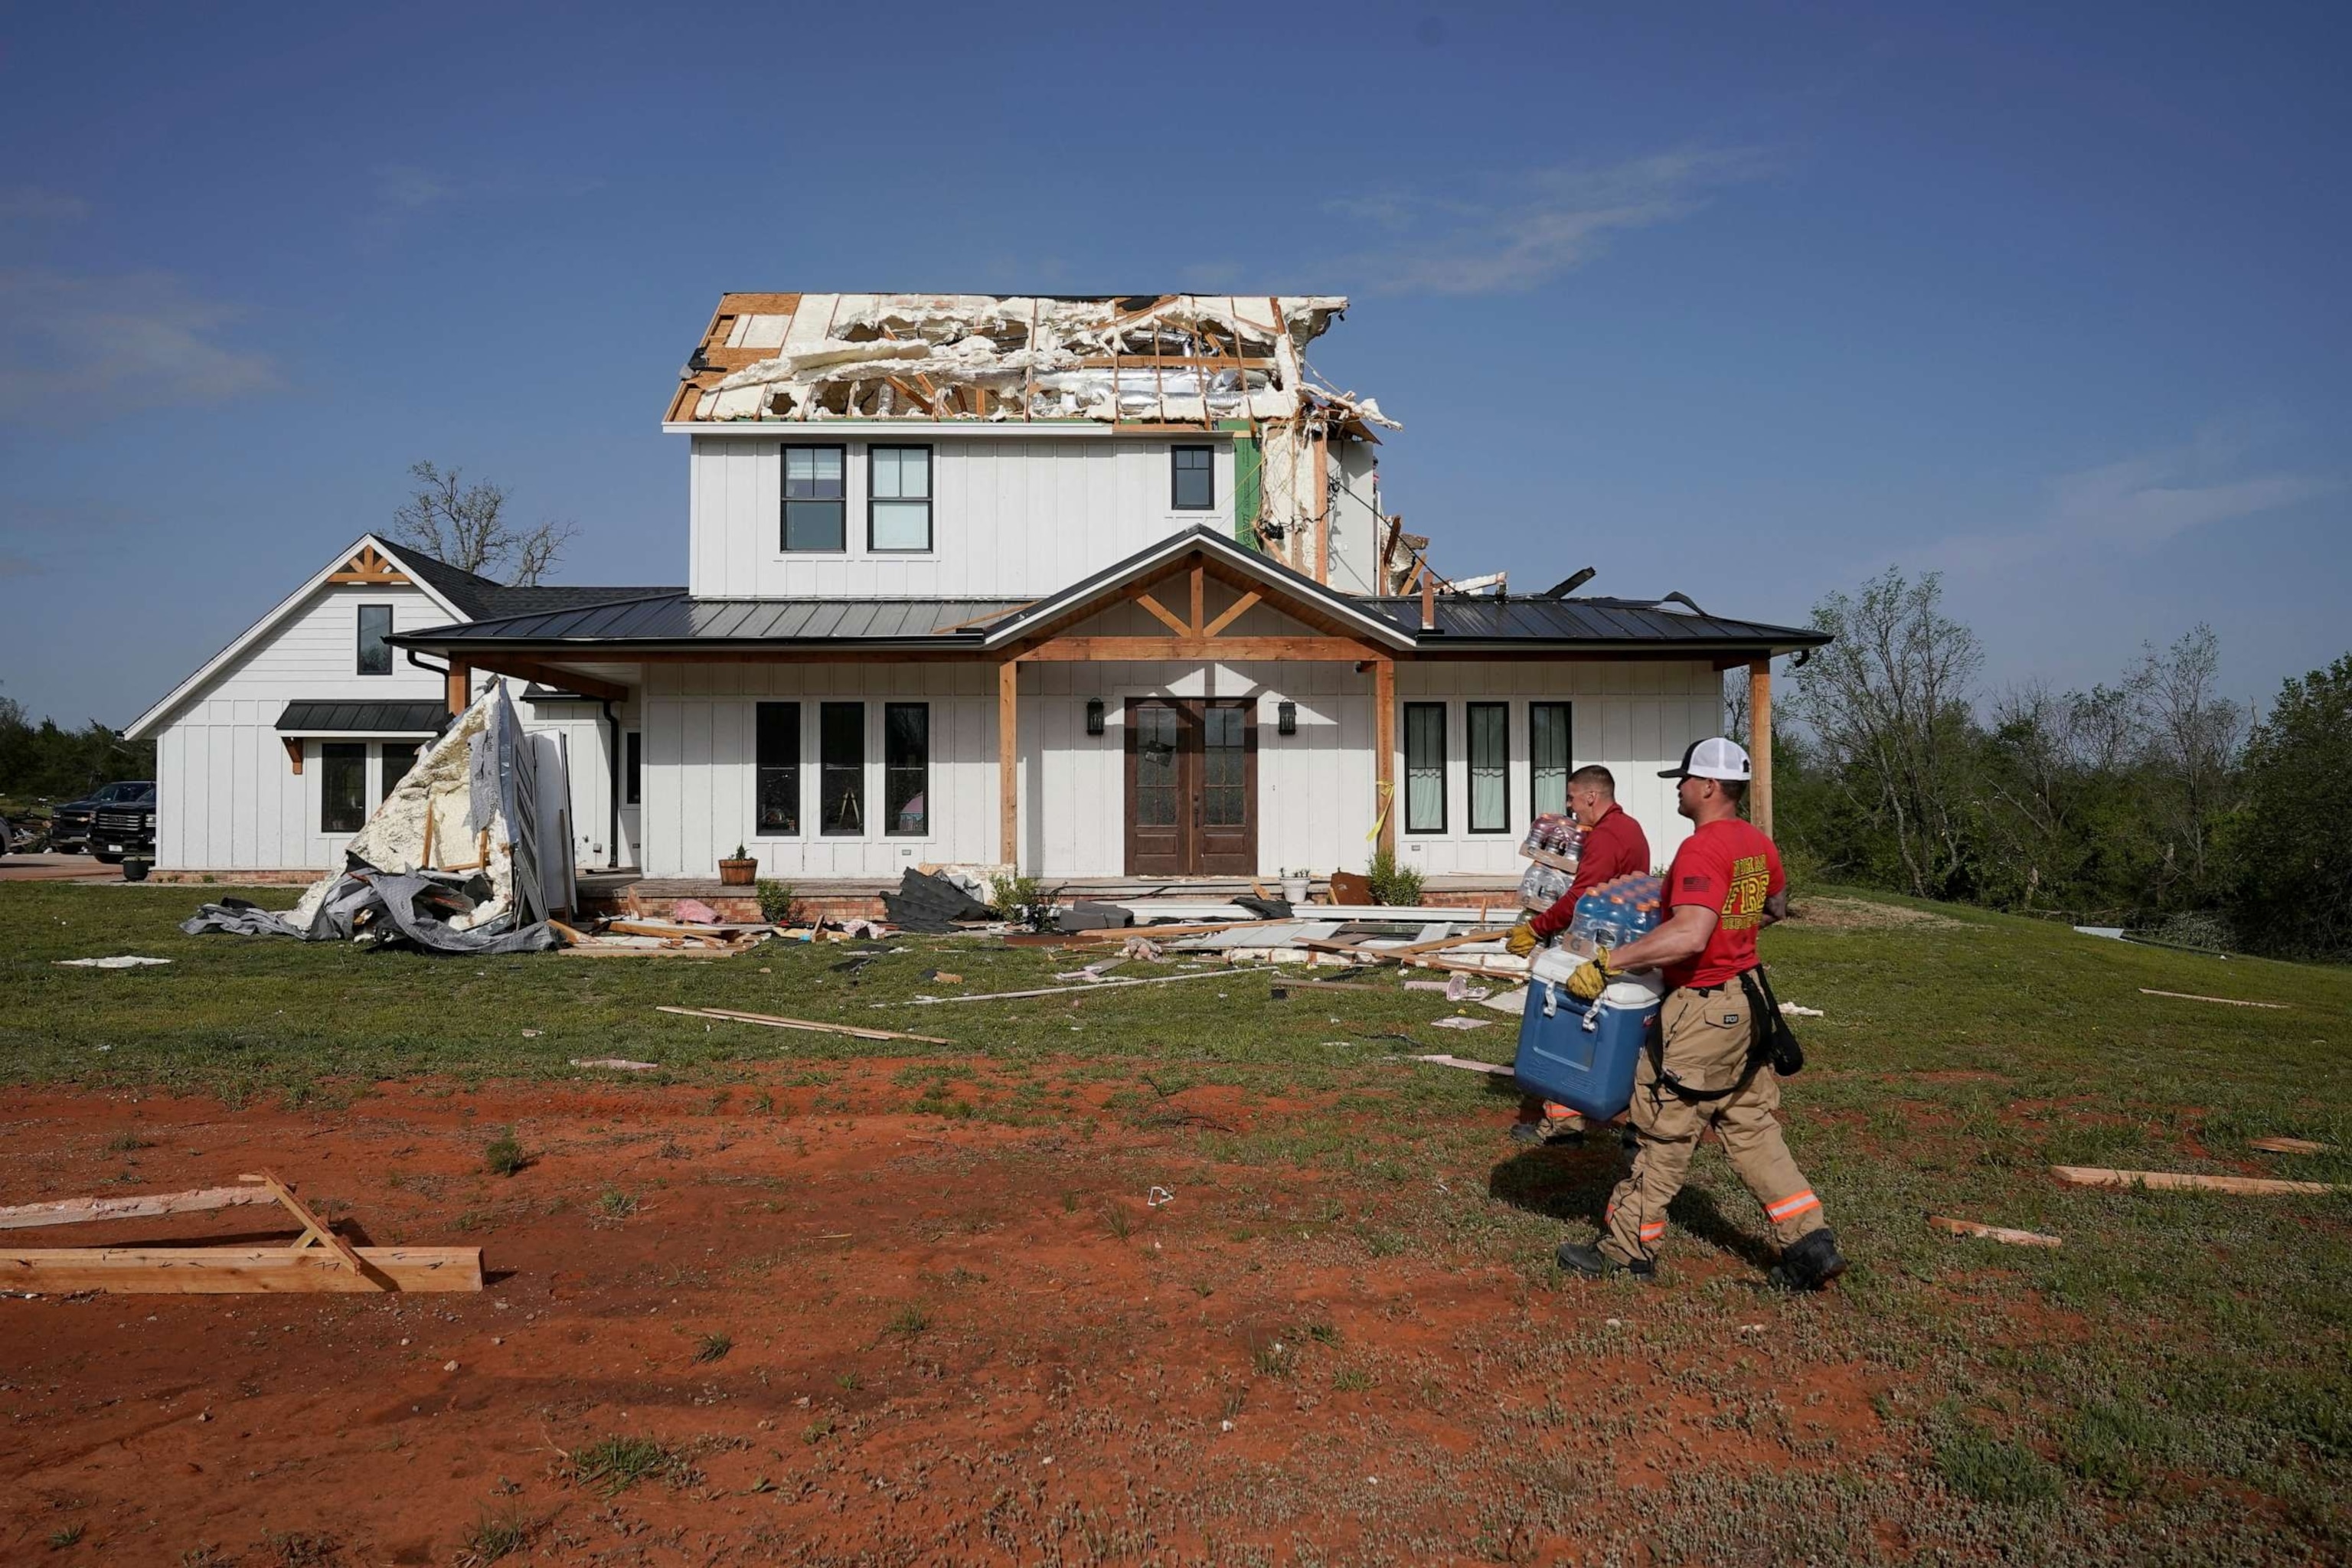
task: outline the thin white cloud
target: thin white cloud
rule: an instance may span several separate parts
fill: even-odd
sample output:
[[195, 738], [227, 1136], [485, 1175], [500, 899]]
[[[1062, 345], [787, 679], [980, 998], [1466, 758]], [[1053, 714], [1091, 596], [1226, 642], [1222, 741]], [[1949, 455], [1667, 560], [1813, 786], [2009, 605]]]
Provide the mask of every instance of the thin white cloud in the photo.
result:
[[223, 330], [244, 313], [238, 307], [196, 296], [170, 273], [149, 272], [107, 277], [81, 276], [47, 268], [0, 269], [0, 418], [49, 420], [102, 416], [163, 406], [209, 405], [272, 389], [281, 381], [269, 357], [219, 342]]
[[2276, 510], [2339, 489], [2342, 482], [2317, 475], [2284, 470], [2242, 472], [2246, 444], [2218, 427], [2182, 446], [2060, 476], [2049, 483], [2047, 502], [2038, 524], [2027, 531], [1952, 536], [1928, 549], [1925, 563], [1960, 574], [2007, 570], [2085, 545], [2128, 553], [2142, 552], [2194, 530]]
[[1753, 151], [1683, 150], [1653, 154], [1606, 166], [1566, 166], [1533, 171], [1502, 182], [1490, 200], [1428, 199], [1393, 191], [1335, 198], [1325, 210], [1384, 230], [1383, 241], [1334, 263], [1333, 270], [1362, 278], [1370, 291], [1466, 295], [1525, 291], [1544, 285], [1600, 252], [1611, 236], [1673, 221], [1699, 210], [1715, 188], [1760, 175], [1764, 163]]
[[0, 190], [0, 223], [26, 225], [70, 223], [88, 216], [89, 205], [83, 198], [25, 184]]
[[378, 227], [393, 227], [458, 195], [458, 185], [425, 169], [411, 164], [395, 163], [380, 165], [373, 171], [374, 183], [372, 204], [366, 221]]

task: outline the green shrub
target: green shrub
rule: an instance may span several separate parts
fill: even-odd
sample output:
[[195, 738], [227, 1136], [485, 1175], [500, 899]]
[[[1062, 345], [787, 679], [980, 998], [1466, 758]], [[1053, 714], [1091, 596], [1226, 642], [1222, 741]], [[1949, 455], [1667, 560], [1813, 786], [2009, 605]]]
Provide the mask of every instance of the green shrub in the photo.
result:
[[772, 924], [787, 924], [791, 922], [794, 905], [794, 889], [791, 884], [772, 879], [760, 879], [755, 885], [755, 895], [762, 919]]
[[1412, 906], [1419, 903], [1423, 893], [1423, 881], [1421, 873], [1399, 865], [1392, 850], [1383, 847], [1373, 855], [1366, 870], [1374, 902], [1386, 906]]
[[492, 1173], [510, 1177], [528, 1165], [529, 1157], [509, 1126], [496, 1140], [486, 1146], [484, 1152], [485, 1166]]
[[1024, 919], [1024, 911], [1034, 909], [1043, 901], [1043, 889], [1035, 877], [1007, 875], [991, 880], [991, 904], [1004, 920]]

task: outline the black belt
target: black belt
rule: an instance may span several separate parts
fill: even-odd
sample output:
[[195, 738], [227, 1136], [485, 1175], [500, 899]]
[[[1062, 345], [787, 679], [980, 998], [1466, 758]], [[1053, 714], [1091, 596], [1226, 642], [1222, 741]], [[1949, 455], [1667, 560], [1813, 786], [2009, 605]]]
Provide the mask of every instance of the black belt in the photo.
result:
[[1732, 979], [1709, 986], [1685, 986], [1677, 989], [1697, 995], [1713, 995], [1730, 990], [1737, 982], [1737, 976]]

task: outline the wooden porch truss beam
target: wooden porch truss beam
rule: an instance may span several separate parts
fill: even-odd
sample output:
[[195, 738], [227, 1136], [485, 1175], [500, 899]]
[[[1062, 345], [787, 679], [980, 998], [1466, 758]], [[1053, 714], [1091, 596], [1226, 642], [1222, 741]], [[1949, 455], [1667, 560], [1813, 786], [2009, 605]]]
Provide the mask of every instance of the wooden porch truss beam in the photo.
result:
[[[484, 654], [477, 651], [469, 656], [472, 667], [603, 700], [622, 701], [629, 695], [626, 688], [535, 661], [501, 653]], [[458, 668], [453, 660], [453, 671]]]

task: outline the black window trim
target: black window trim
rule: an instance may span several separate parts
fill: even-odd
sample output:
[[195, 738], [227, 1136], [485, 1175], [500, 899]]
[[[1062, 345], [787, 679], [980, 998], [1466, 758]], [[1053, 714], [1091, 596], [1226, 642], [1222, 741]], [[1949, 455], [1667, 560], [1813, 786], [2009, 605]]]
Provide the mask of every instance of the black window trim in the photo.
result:
[[[808, 441], [786, 441], [778, 446], [779, 469], [778, 554], [791, 556], [846, 556], [850, 554], [846, 519], [847, 487], [850, 470], [848, 445], [845, 442]], [[838, 549], [814, 550], [795, 550], [789, 546], [788, 509], [792, 499], [787, 495], [789, 481], [785, 452], [795, 449], [833, 450], [840, 455], [843, 494], [838, 502], [842, 510], [842, 543]]]
[[[1510, 790], [1510, 712], [1512, 705], [1508, 700], [1478, 700], [1465, 702], [1465, 829], [1469, 834], [1487, 836], [1506, 834], [1514, 831], [1511, 815]], [[1477, 765], [1475, 752], [1475, 734], [1473, 717], [1478, 709], [1500, 709], [1503, 716], [1502, 744], [1503, 805], [1501, 820], [1496, 827], [1480, 828], [1475, 822], [1475, 783]]]
[[[362, 602], [356, 606], [354, 658], [356, 676], [366, 678], [386, 677], [395, 673], [396, 662], [389, 638], [396, 629], [396, 616], [394, 605], [387, 602]], [[382, 668], [370, 669], [365, 663], [367, 636], [365, 627], [368, 612], [380, 609], [384, 615], [383, 664]]]
[[[317, 818], [320, 835], [345, 835], [359, 832], [365, 827], [369, 814], [367, 781], [372, 752], [378, 749], [364, 742], [320, 741], [319, 744], [320, 809]], [[358, 820], [352, 826], [345, 827], [329, 825], [329, 809], [328, 779], [333, 764], [357, 763], [360, 778]]]
[[[883, 701], [881, 758], [884, 817], [884, 837], [914, 840], [927, 839], [932, 836], [931, 710], [934, 705], [929, 700]], [[906, 829], [897, 826], [897, 814], [890, 810], [890, 776], [894, 767], [889, 759], [891, 710], [906, 708], [919, 709], [923, 713], [923, 746], [920, 764], [924, 813], [921, 827]], [[902, 766], [898, 771], [912, 771]]]
[[[867, 473], [866, 490], [868, 521], [866, 553], [908, 557], [937, 553], [937, 489], [938, 470], [936, 450], [930, 443], [868, 441], [866, 446]], [[923, 451], [926, 455], [927, 492], [923, 499], [926, 510], [926, 542], [919, 548], [881, 547], [875, 542], [875, 517], [877, 500], [901, 500], [912, 498], [877, 498], [874, 485], [874, 454], [880, 449]]]
[[[873, 837], [868, 813], [869, 703], [865, 698], [849, 699], [820, 699], [817, 703], [816, 748], [816, 784], [817, 837], [856, 841]], [[835, 829], [828, 826], [825, 789], [827, 766], [824, 752], [824, 721], [828, 709], [856, 709], [857, 715], [858, 754], [856, 765], [858, 825], [855, 829]]]
[[[760, 841], [802, 841], [808, 837], [805, 816], [808, 734], [802, 711], [806, 704], [800, 698], [756, 699], [752, 705], [752, 789], [751, 802], [751, 837]], [[793, 746], [788, 766], [792, 774], [794, 827], [789, 830], [769, 830], [760, 825], [760, 777], [763, 765], [759, 759], [759, 710], [769, 707], [793, 708]]]
[[[1450, 831], [1450, 727], [1447, 701], [1410, 701], [1402, 704], [1402, 749], [1403, 798], [1399, 804], [1406, 834], [1444, 837]], [[1440, 788], [1438, 823], [1433, 827], [1414, 827], [1411, 818], [1412, 755], [1412, 714], [1417, 710], [1435, 710], [1439, 716], [1438, 743]]]
[[[1171, 468], [1171, 510], [1214, 512], [1217, 509], [1214, 456], [1216, 448], [1213, 444], [1191, 443], [1172, 443], [1170, 447]], [[1207, 470], [1209, 493], [1207, 501], [1196, 507], [1181, 502], [1179, 488], [1177, 454], [1196, 450], [1208, 456]]]
[[1574, 699], [1530, 699], [1528, 702], [1528, 753], [1530, 789], [1528, 811], [1531, 819], [1539, 808], [1536, 802], [1537, 778], [1537, 742], [1535, 718], [1538, 709], [1556, 709], [1560, 710], [1565, 732], [1566, 753], [1561, 763], [1562, 796], [1561, 812], [1568, 812], [1566, 780], [1577, 771], [1575, 742]]

